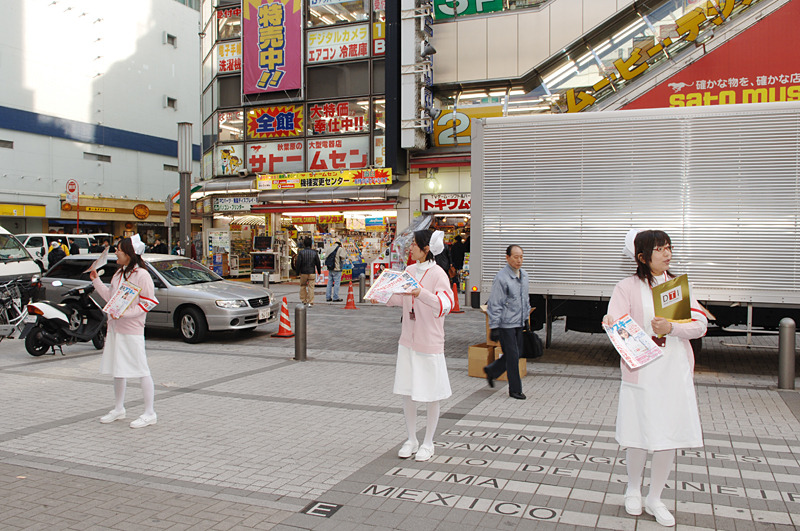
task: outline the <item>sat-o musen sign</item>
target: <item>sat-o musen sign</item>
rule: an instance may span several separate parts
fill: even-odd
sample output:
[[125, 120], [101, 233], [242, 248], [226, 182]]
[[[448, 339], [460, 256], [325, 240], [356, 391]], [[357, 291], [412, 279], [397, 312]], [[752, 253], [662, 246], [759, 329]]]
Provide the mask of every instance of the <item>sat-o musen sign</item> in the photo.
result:
[[800, 100], [800, 55], [797, 51], [796, 36], [800, 20], [800, 2], [794, 1], [787, 4], [723, 45], [704, 56], [664, 82], [627, 105], [623, 109], [721, 105]]

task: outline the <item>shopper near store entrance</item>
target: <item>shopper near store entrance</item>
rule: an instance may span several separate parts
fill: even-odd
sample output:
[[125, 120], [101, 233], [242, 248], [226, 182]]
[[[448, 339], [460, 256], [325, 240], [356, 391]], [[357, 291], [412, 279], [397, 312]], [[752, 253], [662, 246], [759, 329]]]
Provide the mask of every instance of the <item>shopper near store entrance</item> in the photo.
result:
[[66, 254], [62, 248], [62, 245], [57, 241], [53, 241], [47, 256], [49, 266], [52, 267], [58, 262], [66, 256]]
[[156, 238], [153, 245], [152, 252], [158, 254], [169, 254], [169, 252], [166, 244], [162, 242], [160, 238]]
[[[436, 263], [434, 257], [444, 249], [443, 232], [415, 231], [410, 250], [410, 259], [416, 263], [405, 268], [422, 286], [409, 293], [394, 294], [386, 304], [390, 306], [402, 306], [402, 328], [399, 342], [393, 393], [404, 396], [403, 406], [408, 438], [399, 449], [398, 456], [405, 459], [414, 456], [416, 461], [428, 461], [434, 454], [434, 434], [438, 423], [440, 411], [440, 401], [450, 397], [451, 391], [444, 354], [444, 319], [453, 306], [452, 292], [446, 274]], [[419, 402], [427, 403], [427, 417], [425, 437], [420, 446], [416, 434], [416, 409]]]
[[628, 313], [647, 334], [662, 343], [663, 356], [633, 371], [621, 362], [621, 381], [616, 428], [616, 439], [620, 446], [626, 447], [626, 464], [628, 480], [624, 503], [627, 514], [636, 516], [642, 513], [641, 485], [648, 452], [652, 452], [650, 488], [643, 508], [663, 526], [675, 526], [675, 519], [660, 498], [673, 464], [677, 448], [702, 448], [703, 440], [693, 380], [694, 358], [689, 340], [701, 337], [706, 333], [708, 321], [704, 309], [691, 297], [691, 322], [675, 323], [654, 315], [652, 288], [674, 277], [669, 270], [673, 250], [670, 238], [665, 232], [654, 230], [638, 232], [632, 230], [626, 239], [625, 254], [637, 262], [636, 274], [619, 282], [612, 293], [604, 323], [609, 324]]
[[[347, 258], [347, 253], [341, 246], [341, 241], [337, 239], [334, 243], [334, 247], [330, 250], [326, 256], [326, 266], [329, 272], [326, 290], [326, 301], [331, 302], [340, 302], [343, 300], [339, 296], [339, 290], [342, 273], [342, 264]], [[331, 263], [329, 259], [333, 253], [333, 269], [331, 269]]]
[[312, 237], [305, 237], [302, 242], [304, 247], [297, 254], [295, 260], [295, 270], [298, 272], [300, 281], [300, 299], [302, 303], [313, 307], [316, 274], [321, 274], [321, 264], [318, 253], [312, 248], [313, 242]]
[[115, 407], [100, 419], [101, 423], [106, 424], [126, 418], [126, 411], [124, 407], [127, 378], [139, 378], [144, 402], [144, 413], [130, 424], [130, 428], [143, 428], [157, 423], [157, 416], [154, 410], [154, 384], [146, 357], [144, 333], [146, 314], [158, 304], [154, 291], [154, 282], [142, 258], [145, 246], [137, 233], [130, 238], [123, 239], [119, 244], [116, 251], [118, 269], [112, 277], [110, 288], [103, 283], [96, 270], [92, 269], [89, 274], [96, 292], [106, 301], [110, 300], [123, 282], [127, 282], [141, 289], [131, 303], [119, 318], [109, 318], [105, 345], [101, 361], [101, 373], [113, 375], [114, 381]]
[[522, 331], [526, 321], [529, 317], [530, 311], [528, 273], [522, 269], [523, 259], [523, 250], [519, 245], [513, 244], [506, 249], [507, 265], [497, 273], [493, 282], [487, 308], [491, 340], [500, 342], [503, 355], [483, 369], [490, 387], [494, 387], [494, 380], [507, 373], [509, 397], [523, 400], [527, 397], [522, 391], [522, 384], [519, 369], [519, 360], [523, 345]]

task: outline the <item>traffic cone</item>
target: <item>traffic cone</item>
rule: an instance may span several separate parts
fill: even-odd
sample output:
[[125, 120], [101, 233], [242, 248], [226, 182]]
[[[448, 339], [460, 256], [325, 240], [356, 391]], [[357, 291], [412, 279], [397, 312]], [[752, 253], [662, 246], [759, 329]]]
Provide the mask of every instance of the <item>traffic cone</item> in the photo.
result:
[[453, 282], [452, 287], [454, 302], [454, 306], [451, 310], [450, 313], [463, 313], [464, 311], [460, 309], [459, 300], [457, 289], [457, 285]]
[[288, 305], [287, 297], [283, 297], [280, 315], [280, 320], [279, 331], [271, 335], [271, 337], [275, 337], [290, 338], [296, 335], [292, 332], [290, 319]]
[[353, 284], [352, 280], [349, 285], [347, 300], [344, 309], [349, 310], [356, 310], [358, 309], [355, 305], [353, 289]]

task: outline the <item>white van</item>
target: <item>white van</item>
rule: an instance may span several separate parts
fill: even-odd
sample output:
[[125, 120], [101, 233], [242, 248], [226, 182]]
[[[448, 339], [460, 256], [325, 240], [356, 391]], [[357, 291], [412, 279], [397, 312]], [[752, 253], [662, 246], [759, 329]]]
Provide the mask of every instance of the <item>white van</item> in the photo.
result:
[[25, 248], [20, 241], [4, 228], [0, 226], [0, 282], [6, 282], [20, 277], [28, 284], [33, 276], [37, 276], [41, 273], [41, 269], [36, 263], [31, 255]]
[[15, 236], [20, 240], [36, 261], [41, 263], [43, 271], [49, 269], [50, 265], [47, 256], [52, 242], [57, 241], [65, 243], [68, 249], [72, 248], [73, 244], [77, 244], [80, 254], [87, 254], [92, 243], [90, 236], [85, 234], [61, 234], [39, 233], [32, 233], [28, 234], [20, 234]]

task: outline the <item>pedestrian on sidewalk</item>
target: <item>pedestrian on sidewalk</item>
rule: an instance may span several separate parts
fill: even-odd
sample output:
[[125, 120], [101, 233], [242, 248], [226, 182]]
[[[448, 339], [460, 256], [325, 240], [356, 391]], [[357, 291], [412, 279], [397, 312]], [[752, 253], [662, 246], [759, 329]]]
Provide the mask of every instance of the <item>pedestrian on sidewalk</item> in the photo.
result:
[[104, 424], [127, 418], [124, 403], [127, 378], [139, 377], [144, 401], [144, 413], [130, 424], [130, 428], [141, 428], [157, 423], [157, 416], [154, 410], [154, 384], [146, 358], [144, 331], [146, 314], [159, 303], [154, 294], [154, 284], [141, 256], [145, 249], [145, 245], [137, 234], [129, 238], [123, 239], [117, 246], [116, 252], [118, 268], [111, 280], [111, 287], [107, 288], [99, 278], [96, 270], [90, 270], [90, 277], [97, 293], [108, 302], [116, 292], [123, 281], [128, 282], [141, 289], [132, 302], [119, 318], [109, 318], [106, 339], [101, 362], [101, 374], [111, 374], [114, 378], [115, 408], [99, 419]]
[[523, 328], [530, 313], [529, 286], [528, 275], [522, 267], [524, 257], [522, 247], [513, 243], [506, 248], [507, 265], [497, 273], [494, 279], [487, 307], [491, 340], [500, 342], [503, 355], [483, 369], [490, 387], [494, 387], [494, 380], [507, 372], [509, 397], [522, 400], [527, 398], [522, 391], [522, 384], [519, 369], [520, 354], [523, 349]]
[[652, 452], [650, 489], [644, 504], [645, 511], [664, 526], [675, 526], [675, 519], [661, 499], [662, 492], [672, 468], [677, 448], [695, 448], [704, 446], [693, 380], [694, 356], [689, 340], [705, 336], [708, 321], [704, 309], [691, 297], [691, 322], [673, 323], [654, 314], [652, 288], [674, 277], [669, 268], [673, 250], [670, 238], [665, 232], [654, 230], [637, 232], [632, 230], [626, 239], [625, 254], [634, 259], [637, 265], [636, 274], [617, 283], [612, 295], [604, 321], [608, 325], [628, 313], [661, 347], [663, 356], [634, 371], [621, 361], [621, 382], [616, 427], [616, 439], [620, 446], [626, 447], [626, 463], [628, 482], [625, 497], [625, 511], [634, 516], [642, 514], [641, 485], [648, 452]]
[[343, 300], [339, 298], [339, 290], [342, 273], [342, 263], [347, 260], [347, 253], [341, 246], [341, 241], [337, 239], [334, 243], [334, 247], [326, 254], [326, 267], [329, 273], [326, 289], [326, 301], [331, 302], [340, 302]]
[[[443, 232], [415, 231], [410, 250], [410, 258], [416, 262], [405, 269], [422, 285], [410, 293], [394, 294], [386, 304], [392, 306], [402, 306], [402, 328], [399, 342], [393, 393], [404, 396], [403, 406], [408, 438], [397, 453], [401, 459], [415, 456], [415, 461], [428, 461], [434, 454], [434, 444], [433, 439], [440, 415], [440, 401], [452, 396], [444, 353], [444, 320], [453, 305], [452, 294], [446, 273], [436, 264], [435, 255], [443, 251]], [[427, 420], [425, 438], [420, 446], [416, 434], [416, 411], [419, 401], [427, 404]]]
[[312, 237], [305, 237], [303, 241], [304, 248], [299, 251], [295, 259], [295, 270], [298, 272], [300, 281], [300, 298], [301, 302], [309, 306], [313, 306], [314, 296], [314, 290], [316, 282], [316, 274], [321, 273], [321, 263], [318, 253], [312, 248], [313, 242]]

